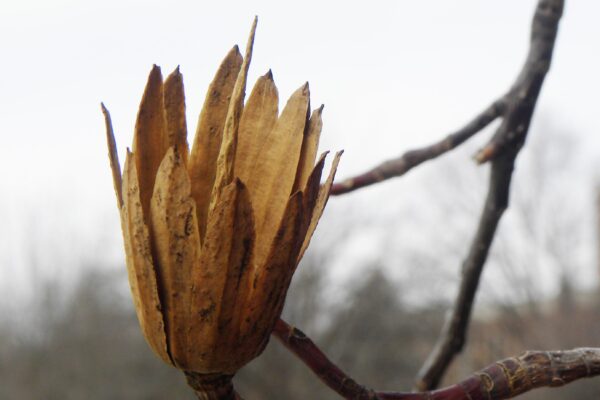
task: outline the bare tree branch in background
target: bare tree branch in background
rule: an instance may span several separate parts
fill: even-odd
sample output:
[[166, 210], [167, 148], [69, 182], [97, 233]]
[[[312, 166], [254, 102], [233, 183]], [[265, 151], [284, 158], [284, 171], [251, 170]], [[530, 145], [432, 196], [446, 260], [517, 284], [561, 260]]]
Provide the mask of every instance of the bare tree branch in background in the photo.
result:
[[394, 177], [398, 177], [403, 175], [410, 170], [424, 162], [435, 158], [455, 148], [483, 129], [506, 111], [506, 100], [504, 96], [495, 101], [466, 125], [460, 129], [450, 134], [445, 138], [438, 142], [422, 148], [409, 151], [398, 158], [386, 161], [373, 169], [357, 176], [347, 179], [332, 186], [332, 195], [341, 195]]
[[[502, 122], [492, 139], [474, 157], [480, 163], [491, 161], [491, 171], [487, 196], [474, 238], [462, 267], [463, 277], [453, 309], [436, 345], [417, 376], [417, 388], [426, 394], [378, 394], [358, 384], [346, 376], [300, 331], [287, 327], [283, 321], [279, 321], [274, 333], [289, 348], [303, 359], [316, 374], [338, 393], [347, 398], [363, 398], [460, 399], [483, 398], [481, 394], [474, 398], [470, 390], [485, 390], [489, 399], [509, 398], [537, 386], [561, 384], [570, 381], [559, 373], [563, 355], [568, 358], [573, 354], [580, 355], [584, 373], [578, 377], [590, 376], [589, 353], [579, 351], [549, 354], [546, 359], [551, 371], [550, 380], [541, 379], [535, 375], [545, 368], [540, 365], [540, 358], [527, 353], [520, 358], [501, 362], [459, 384], [442, 391], [427, 392], [436, 388], [454, 357], [462, 350], [480, 277], [501, 216], [508, 206], [510, 187], [515, 160], [526, 139], [531, 120], [544, 79], [550, 67], [559, 22], [563, 12], [564, 0], [539, 0], [533, 18], [529, 52], [523, 68], [509, 92], [496, 101], [466, 126], [440, 142], [424, 148], [407, 152], [398, 159], [387, 161], [369, 172], [334, 185], [333, 194], [341, 194], [403, 174], [423, 162], [436, 157], [458, 146], [500, 116]], [[522, 385], [517, 385], [512, 373], [517, 370], [520, 374], [531, 375], [525, 378], [520, 376]], [[511, 361], [518, 360], [516, 370], [512, 372]], [[503, 389], [492, 397], [491, 392]], [[437, 395], [449, 391], [454, 394]], [[497, 375], [503, 379], [495, 381]], [[598, 351], [591, 351], [596, 357]]]
[[506, 152], [492, 162], [491, 174], [488, 193], [478, 227], [467, 256], [462, 265], [462, 279], [454, 306], [436, 345], [417, 376], [417, 389], [422, 390], [430, 390], [436, 388], [455, 355], [461, 351], [465, 343], [467, 330], [473, 305], [474, 298], [478, 288], [480, 278], [500, 219], [507, 207], [510, 186], [515, 159], [520, 147], [515, 147], [512, 151]]
[[529, 351], [519, 356], [501, 360], [475, 373], [458, 383], [439, 390], [418, 392], [378, 392], [359, 384], [342, 371], [302, 332], [279, 319], [276, 325], [273, 334], [292, 352], [297, 356], [330, 388], [344, 398], [356, 400], [467, 400], [481, 399], [500, 400], [512, 398], [536, 388], [562, 386], [579, 379], [600, 375], [600, 348], [582, 348], [565, 351]]
[[475, 155], [476, 162], [482, 163], [492, 160], [506, 148], [516, 143], [523, 143], [527, 134], [534, 108], [546, 74], [549, 69], [559, 22], [564, 6], [564, 0], [539, 0], [533, 20], [530, 43], [530, 50], [523, 68], [509, 92], [495, 101], [465, 126], [439, 142], [423, 148], [406, 152], [398, 158], [386, 161], [373, 169], [355, 177], [349, 178], [333, 185], [332, 194], [339, 195], [395, 177], [402, 175], [423, 162], [437, 157], [455, 148], [483, 129], [497, 118], [502, 118], [502, 123], [489, 143]]
[[453, 310], [443, 330], [439, 340], [417, 376], [417, 388], [421, 390], [430, 390], [436, 388], [455, 355], [461, 351], [464, 345], [474, 299], [482, 271], [500, 219], [508, 204], [511, 179], [515, 160], [526, 138], [531, 120], [544, 79], [550, 67], [555, 42], [564, 6], [564, 0], [539, 0], [533, 19], [529, 54], [523, 68], [508, 96], [508, 102], [502, 123], [491, 140], [476, 156], [476, 160], [481, 163], [492, 160], [488, 193], [476, 233], [467, 256], [463, 263], [462, 270], [463, 276]]

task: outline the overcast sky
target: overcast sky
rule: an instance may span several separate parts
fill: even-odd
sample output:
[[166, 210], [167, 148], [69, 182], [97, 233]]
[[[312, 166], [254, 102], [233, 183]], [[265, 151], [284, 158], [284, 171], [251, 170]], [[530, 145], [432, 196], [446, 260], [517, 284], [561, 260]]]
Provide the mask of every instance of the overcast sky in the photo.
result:
[[[310, 84], [313, 108], [325, 103], [322, 149], [346, 149], [338, 176], [343, 178], [416, 146], [429, 143], [461, 125], [509, 87], [525, 58], [534, 0], [493, 0], [301, 1], [150, 1], [0, 0], [0, 166], [3, 195], [0, 199], [0, 266], [17, 274], [19, 267], [33, 256], [22, 249], [43, 244], [47, 253], [40, 258], [75, 255], [87, 256], [98, 251], [108, 261], [123, 260], [118, 219], [107, 160], [100, 100], [110, 109], [121, 154], [130, 145], [136, 113], [148, 72], [154, 62], [162, 67], [165, 75], [180, 64], [186, 88], [189, 126], [193, 132], [206, 88], [221, 60], [234, 43], [243, 47], [254, 15], [260, 16], [249, 83], [272, 68], [282, 101], [307, 80]], [[591, 166], [598, 155], [600, 72], [600, 2], [588, 0], [568, 0], [558, 39], [553, 66], [541, 96], [536, 116], [544, 115], [572, 131], [582, 143]], [[383, 184], [393, 188], [397, 181]]]

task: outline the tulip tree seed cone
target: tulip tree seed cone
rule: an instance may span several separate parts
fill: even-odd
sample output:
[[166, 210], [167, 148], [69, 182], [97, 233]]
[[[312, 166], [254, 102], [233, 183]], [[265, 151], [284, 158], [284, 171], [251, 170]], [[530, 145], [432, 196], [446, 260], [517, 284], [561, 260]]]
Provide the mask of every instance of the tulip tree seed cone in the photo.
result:
[[121, 218], [129, 280], [139, 324], [149, 345], [164, 361], [182, 370], [202, 374], [231, 375], [262, 352], [281, 310], [293, 274], [310, 240], [327, 201], [341, 152], [335, 155], [328, 178], [320, 185], [326, 153], [317, 159], [316, 155], [322, 124], [322, 106], [310, 113], [309, 88], [307, 83], [293, 93], [280, 114], [278, 92], [270, 71], [258, 79], [248, 99], [244, 102], [246, 82], [254, 38], [255, 21], [244, 58], [235, 46], [223, 60], [208, 90], [191, 150], [188, 146], [183, 81], [178, 68], [164, 82], [159, 67], [152, 67], [137, 117], [132, 150], [128, 151], [122, 175], [109, 113], [104, 106], [110, 162]]

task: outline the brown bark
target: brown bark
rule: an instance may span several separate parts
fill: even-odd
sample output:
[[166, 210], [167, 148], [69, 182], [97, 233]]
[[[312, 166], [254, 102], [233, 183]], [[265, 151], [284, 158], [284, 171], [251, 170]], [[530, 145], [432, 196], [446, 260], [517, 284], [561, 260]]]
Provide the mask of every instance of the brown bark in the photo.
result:
[[529, 351], [517, 357], [508, 358], [497, 362], [477, 372], [459, 383], [440, 390], [412, 394], [392, 393], [378, 393], [380, 399], [384, 400], [401, 399], [424, 400], [495, 400], [510, 399], [536, 388], [562, 386], [579, 379], [600, 375], [600, 349], [592, 348], [581, 348], [567, 351]]
[[500, 218], [508, 205], [510, 186], [515, 160], [526, 139], [530, 123], [544, 79], [549, 69], [560, 20], [564, 5], [564, 0], [539, 0], [533, 19], [530, 50], [524, 66], [520, 74], [507, 97], [507, 104], [502, 123], [490, 141], [475, 157], [478, 162], [492, 161], [488, 193], [473, 241], [462, 266], [462, 278], [457, 298], [449, 319], [443, 329], [438, 342], [417, 375], [417, 389], [422, 390], [436, 389], [451, 362], [464, 346], [473, 303], [480, 279]]
[[515, 159], [518, 153], [518, 147], [494, 160], [492, 164], [488, 193], [477, 228], [468, 253], [462, 264], [462, 277], [457, 297], [448, 319], [442, 330], [438, 341], [417, 376], [417, 390], [430, 390], [437, 387], [448, 367], [454, 358], [462, 349], [466, 341], [466, 337], [471, 314], [481, 275], [500, 220], [508, 205], [509, 191]]
[[284, 321], [279, 319], [275, 325], [273, 333], [281, 342], [288, 349], [297, 356], [331, 389], [345, 398], [358, 400], [375, 399], [373, 391], [357, 383], [332, 362], [328, 358], [303, 332], [289, 325]]
[[370, 170], [355, 177], [349, 178], [333, 186], [332, 195], [339, 195], [401, 175], [423, 162], [439, 156], [455, 148], [484, 128], [497, 118], [502, 118], [502, 123], [488, 144], [475, 155], [476, 162], [482, 163], [493, 159], [515, 143], [523, 143], [528, 131], [532, 115], [545, 77], [550, 67], [558, 27], [564, 6], [564, 0], [539, 0], [532, 23], [529, 53], [522, 69], [508, 93], [500, 97], [465, 126], [439, 142], [423, 148], [410, 151], [395, 159], [389, 160]]
[[[513, 397], [534, 387], [555, 385], [592, 374], [591, 361], [597, 362], [599, 350], [575, 350], [570, 352], [532, 353], [499, 362], [457, 385], [438, 391], [429, 391], [437, 387], [449, 365], [464, 345], [472, 308], [480, 277], [501, 216], [508, 206], [510, 187], [515, 160], [525, 141], [542, 85], [551, 63], [559, 23], [564, 7], [564, 0], [539, 0], [533, 18], [529, 52], [522, 70], [508, 93], [497, 100], [466, 126], [440, 142], [424, 148], [407, 152], [399, 158], [388, 161], [368, 172], [334, 185], [332, 194], [341, 194], [403, 174], [423, 162], [436, 157], [456, 147], [500, 116], [502, 122], [495, 134], [486, 146], [476, 154], [475, 159], [480, 163], [492, 161], [488, 193], [471, 247], [463, 263], [462, 270], [463, 275], [455, 305], [436, 345], [418, 375], [417, 386], [423, 393], [376, 393], [357, 384], [348, 377], [339, 378], [343, 373], [298, 330], [292, 328], [286, 336], [284, 323], [279, 323], [275, 333], [285, 345], [298, 355], [333, 389], [346, 398], [427, 399], [496, 399]], [[352, 392], [351, 396], [346, 395], [348, 390]]]
[[504, 97], [495, 101], [463, 127], [449, 135], [440, 141], [425, 147], [408, 151], [397, 158], [385, 161], [376, 167], [362, 174], [341, 181], [333, 185], [331, 195], [340, 195], [395, 177], [401, 176], [415, 167], [426, 161], [433, 159], [454, 149], [483, 129], [504, 113], [506, 106]]
[[232, 382], [233, 375], [209, 374], [201, 374], [189, 371], [186, 371], [185, 374], [188, 385], [193, 389], [196, 395], [199, 400], [243, 400], [235, 391]]
[[579, 379], [600, 375], [600, 348], [582, 348], [566, 351], [529, 351], [517, 357], [510, 357], [492, 364], [458, 383], [438, 390], [417, 392], [378, 392], [359, 384], [337, 367], [302, 331], [290, 326], [284, 320], [279, 320], [276, 325], [273, 334], [292, 352], [297, 356], [330, 388], [344, 398], [356, 400], [500, 400], [512, 398], [536, 388], [562, 386]]

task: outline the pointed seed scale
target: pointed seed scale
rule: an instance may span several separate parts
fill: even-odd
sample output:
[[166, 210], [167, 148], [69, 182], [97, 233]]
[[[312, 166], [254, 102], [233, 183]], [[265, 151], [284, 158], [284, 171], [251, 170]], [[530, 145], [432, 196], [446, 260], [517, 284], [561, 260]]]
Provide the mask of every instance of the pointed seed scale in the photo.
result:
[[299, 254], [298, 261], [299, 262], [308, 246], [323, 212], [329, 198], [332, 186], [340, 159], [344, 151], [338, 151], [335, 156], [332, 163], [329, 175], [325, 183], [321, 186], [318, 199], [312, 212], [311, 221]]
[[187, 141], [186, 111], [184, 90], [183, 77], [178, 66], [166, 79], [164, 85], [164, 103], [166, 115], [166, 124], [167, 144], [169, 147], [173, 146], [177, 147], [180, 155], [186, 164], [188, 159], [189, 147]]
[[171, 147], [167, 152], [157, 174], [150, 210], [151, 235], [154, 248], [159, 291], [162, 303], [168, 342], [168, 350], [175, 364], [184, 368], [189, 364], [187, 357], [187, 332], [190, 326], [191, 292], [191, 274], [199, 256], [200, 242], [196, 216], [195, 204], [191, 196], [190, 182], [183, 156], [179, 154], [179, 148]]
[[287, 201], [284, 217], [278, 229], [270, 248], [269, 253], [264, 264], [257, 270], [253, 287], [252, 295], [246, 305], [245, 315], [250, 316], [250, 320], [244, 323], [241, 334], [250, 336], [250, 342], [258, 343], [265, 332], [270, 332], [269, 324], [273, 323], [279, 315], [280, 307], [287, 292], [287, 288], [294, 270], [298, 253], [303, 239], [302, 232], [303, 196], [302, 192], [297, 192]]
[[140, 188], [140, 196], [145, 218], [147, 218], [155, 179], [158, 168], [167, 150], [166, 133], [166, 123], [163, 94], [163, 83], [160, 68], [155, 65], [150, 72], [140, 106], [134, 132], [133, 153], [135, 158]]
[[243, 316], [243, 305], [246, 301], [251, 287], [251, 279], [254, 275], [253, 261], [254, 233], [254, 225], [253, 214], [248, 191], [240, 180], [236, 179], [234, 183], [238, 186], [235, 204], [235, 221], [234, 226], [235, 234], [230, 253], [231, 253], [227, 269], [227, 277], [222, 297], [221, 311], [219, 316], [218, 329], [219, 333], [216, 348], [220, 354], [219, 358], [235, 360], [238, 349], [235, 345], [239, 342], [241, 323]]
[[309, 177], [313, 170], [315, 162], [322, 126], [322, 112], [324, 107], [322, 104], [320, 107], [314, 110], [309, 120], [303, 140], [301, 153], [298, 168], [298, 172], [294, 186], [294, 190], [302, 190], [305, 186]]
[[233, 90], [223, 132], [223, 138], [217, 161], [216, 173], [214, 185], [211, 194], [211, 203], [209, 210], [215, 205], [218, 200], [222, 188], [231, 183], [234, 177], [235, 155], [239, 125], [244, 104], [245, 92], [247, 77], [252, 56], [253, 47], [257, 23], [257, 17], [255, 17], [248, 40], [244, 59]]
[[123, 177], [123, 199], [124, 203], [121, 217], [127, 262], [128, 276], [136, 310], [142, 331], [151, 348], [167, 363], [173, 364], [167, 352], [167, 344], [161, 304], [158, 293], [157, 281], [152, 258], [149, 233], [143, 217], [137, 173], [133, 155], [128, 152], [125, 163]]
[[300, 155], [309, 101], [309, 93], [308, 86], [304, 85], [293, 93], [270, 133], [265, 139], [251, 174], [246, 183], [250, 193], [255, 215], [257, 236], [256, 262], [259, 266], [265, 261], [274, 237], [281, 222], [288, 199], [292, 192], [294, 182], [297, 172], [298, 162]]
[[234, 46], [222, 62], [214, 78], [209, 87], [199, 119], [193, 146], [188, 165], [188, 170], [192, 184], [192, 196], [196, 202], [198, 223], [202, 240], [206, 231], [207, 217], [211, 193], [214, 184], [217, 160], [221, 145], [225, 122], [233, 89], [242, 64], [242, 57], [237, 46]]
[[195, 286], [192, 290], [192, 324], [189, 333], [189, 351], [193, 354], [192, 358], [194, 363], [193, 367], [206, 367], [210, 365], [214, 366], [214, 347], [219, 337], [218, 325], [224, 303], [223, 296], [226, 286], [230, 267], [232, 259], [239, 259], [238, 254], [243, 248], [243, 241], [252, 239], [252, 231], [248, 226], [250, 222], [236, 219], [241, 216], [237, 211], [239, 207], [240, 193], [243, 189], [236, 180], [224, 188], [221, 196], [213, 211], [209, 215], [207, 230], [198, 264], [193, 270], [191, 280]]
[[313, 212], [318, 203], [319, 195], [321, 186], [320, 185], [321, 178], [325, 163], [326, 156], [330, 152], [324, 152], [320, 157], [313, 169], [303, 190], [303, 199], [304, 203], [303, 214], [303, 222], [302, 227], [303, 231], [302, 235], [305, 236], [309, 229], [312, 218]]
[[112, 173], [113, 183], [119, 209], [123, 206], [122, 185], [122, 179], [120, 166], [115, 138], [110, 114], [108, 110], [102, 102], [101, 107], [105, 118], [106, 132], [106, 136], [109, 153], [109, 159], [111, 171]]
[[235, 160], [235, 176], [239, 177], [243, 182], [250, 182], [252, 175], [256, 173], [256, 165], [276, 121], [278, 116], [278, 106], [279, 100], [278, 91], [273, 80], [270, 70], [268, 73], [258, 79], [245, 105], [240, 123]]

